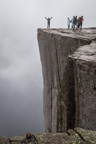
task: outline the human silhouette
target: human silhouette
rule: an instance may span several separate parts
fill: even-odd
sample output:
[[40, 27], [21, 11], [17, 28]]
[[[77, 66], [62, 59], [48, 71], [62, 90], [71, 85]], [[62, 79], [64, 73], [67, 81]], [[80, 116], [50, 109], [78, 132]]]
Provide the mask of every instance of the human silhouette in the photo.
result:
[[84, 20], [82, 15], [80, 18], [80, 28], [82, 31], [82, 25]]
[[70, 22], [71, 22], [69, 18], [67, 18], [67, 20], [68, 30], [70, 27]]
[[53, 18], [51, 17], [52, 18], [47, 18], [45, 17], [47, 21], [47, 28], [50, 28], [50, 20]]

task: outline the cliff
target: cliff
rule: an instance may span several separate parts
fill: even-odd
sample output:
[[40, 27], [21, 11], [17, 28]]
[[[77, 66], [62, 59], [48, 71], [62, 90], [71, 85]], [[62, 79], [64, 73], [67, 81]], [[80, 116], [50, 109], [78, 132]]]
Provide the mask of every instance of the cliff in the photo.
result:
[[54, 134], [50, 133], [36, 134], [34, 135], [37, 141], [37, 143], [33, 142], [35, 141], [33, 140], [29, 142], [26, 141], [26, 139], [25, 135], [23, 136], [17, 136], [10, 139], [5, 137], [0, 137], [0, 144], [38, 144], [36, 143], [41, 144], [96, 144], [96, 131], [90, 131], [79, 128], [74, 128], [76, 129], [72, 130], [71, 129], [66, 132], [68, 133], [56, 133]]
[[86, 129], [96, 130], [96, 42], [95, 44], [96, 36], [96, 30], [95, 28], [92, 28], [88, 29], [83, 29], [82, 31], [76, 30], [75, 31], [71, 30], [63, 29], [38, 29], [38, 41], [39, 47], [42, 66], [43, 78], [44, 87], [43, 94], [43, 102], [44, 106], [43, 106], [45, 122], [45, 131], [48, 132], [65, 132], [69, 129], [73, 129], [76, 127], [80, 127]]

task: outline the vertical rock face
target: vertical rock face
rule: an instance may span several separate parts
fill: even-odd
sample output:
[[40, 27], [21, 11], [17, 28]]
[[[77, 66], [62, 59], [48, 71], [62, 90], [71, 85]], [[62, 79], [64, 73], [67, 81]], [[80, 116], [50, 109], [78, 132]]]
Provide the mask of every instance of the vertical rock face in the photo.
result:
[[78, 125], [82, 122], [77, 122], [79, 118], [78, 116], [76, 117], [78, 114], [77, 109], [78, 111], [78, 106], [76, 102], [77, 101], [75, 94], [76, 93], [75, 88], [77, 89], [75, 85], [76, 77], [74, 77], [74, 62], [72, 58], [68, 58], [70, 54], [71, 55], [81, 46], [85, 45], [90, 44], [91, 40], [94, 39], [94, 34], [91, 32], [87, 30], [83, 30], [83, 32], [73, 32], [72, 30], [56, 29], [49, 29], [51, 30], [43, 29], [38, 29], [38, 40], [42, 65], [43, 78], [44, 86], [43, 95], [44, 103], [43, 101], [44, 107], [43, 105], [44, 110], [45, 124], [45, 131], [48, 132], [64, 132], [68, 129], [73, 128]]
[[69, 61], [73, 61], [74, 69], [75, 84], [76, 108], [76, 126], [88, 129], [95, 130], [96, 130], [96, 43], [92, 43], [92, 44], [81, 47], [71, 56], [70, 55], [71, 60]]

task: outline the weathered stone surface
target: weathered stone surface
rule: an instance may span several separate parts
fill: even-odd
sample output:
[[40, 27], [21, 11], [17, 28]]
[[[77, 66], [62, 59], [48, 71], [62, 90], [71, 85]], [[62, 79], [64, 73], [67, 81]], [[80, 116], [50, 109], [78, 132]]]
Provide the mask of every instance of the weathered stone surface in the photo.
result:
[[[85, 29], [81, 31], [77, 31], [62, 29], [38, 29], [38, 40], [42, 65], [43, 76], [44, 88], [43, 93], [44, 99], [44, 103], [43, 101], [44, 107], [45, 127], [45, 131], [48, 132], [64, 132], [69, 129], [74, 127], [79, 126], [77, 122], [77, 101], [75, 94], [75, 86], [74, 67], [74, 63], [72, 60], [68, 59], [69, 55], [71, 55], [81, 46], [87, 45], [89, 44], [96, 39], [96, 29]], [[86, 123], [84, 123], [86, 125], [86, 129], [87, 127]]]
[[[23, 144], [24, 144], [26, 142], [25, 136], [16, 136], [12, 138], [11, 139], [11, 144], [21, 144], [21, 141], [22, 143]], [[22, 140], [23, 141], [25, 142], [23, 143]]]
[[10, 139], [5, 137], [0, 136], [0, 144], [10, 144]]
[[[70, 129], [67, 133], [39, 133], [34, 135], [36, 138], [38, 142], [38, 144], [96, 144], [96, 131], [92, 131], [79, 128], [75, 128], [74, 130]], [[26, 140], [25, 136], [15, 136], [17, 137], [12, 137], [14, 138], [10, 139], [10, 143], [7, 141], [4, 142], [4, 141], [1, 142], [0, 140], [0, 144], [37, 144], [31, 141], [30, 142], [26, 141]], [[2, 139], [8, 139], [6, 138], [2, 137], [4, 138]]]
[[82, 139], [88, 143], [92, 144], [96, 144], [96, 131], [87, 130], [79, 128], [75, 128], [75, 130], [79, 135], [81, 138], [84, 138]]
[[76, 99], [75, 97], [76, 103], [76, 125], [80, 127], [85, 129], [96, 130], [96, 43], [94, 42], [89, 45], [84, 46], [79, 48], [74, 54], [70, 56], [71, 60], [69, 61], [73, 61], [74, 68], [75, 86], [75, 93]]

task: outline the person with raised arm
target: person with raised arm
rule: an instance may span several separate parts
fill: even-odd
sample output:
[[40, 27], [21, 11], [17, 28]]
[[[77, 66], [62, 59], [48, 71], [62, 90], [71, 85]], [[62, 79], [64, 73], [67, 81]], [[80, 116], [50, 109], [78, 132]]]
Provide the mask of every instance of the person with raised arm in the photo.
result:
[[50, 20], [54, 17], [48, 18], [45, 17], [45, 18], [47, 21], [47, 28], [50, 28]]

